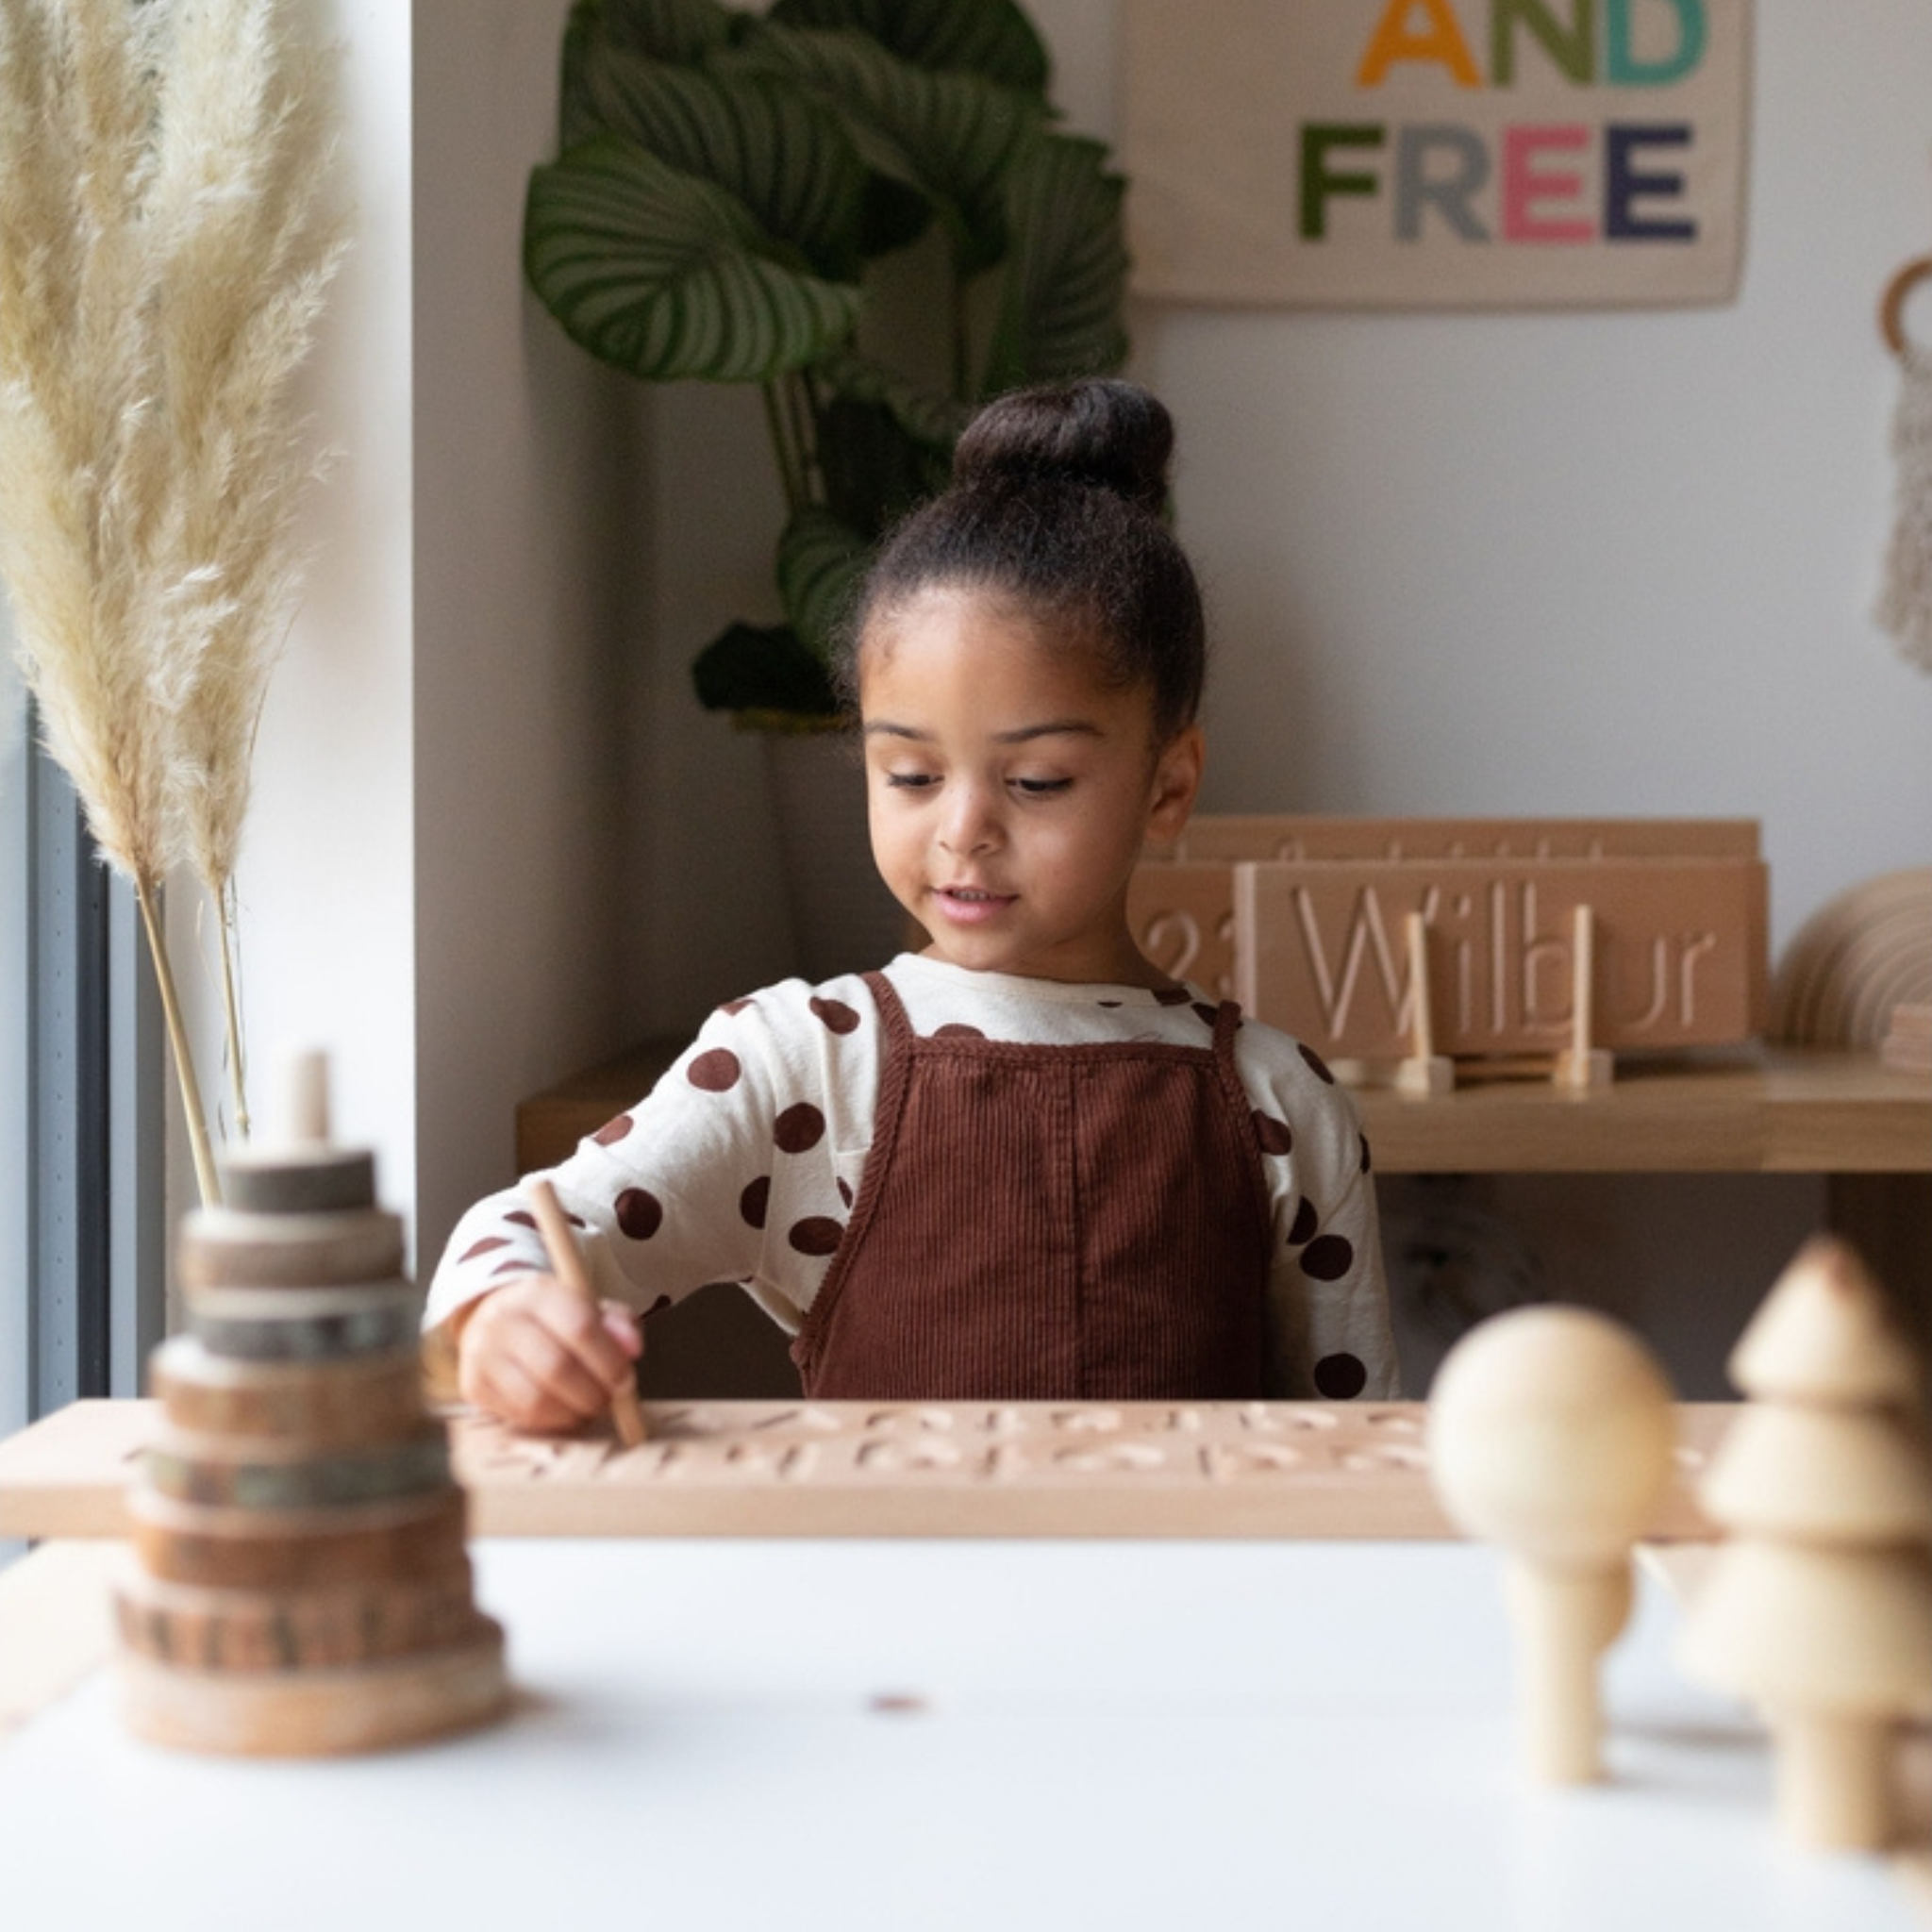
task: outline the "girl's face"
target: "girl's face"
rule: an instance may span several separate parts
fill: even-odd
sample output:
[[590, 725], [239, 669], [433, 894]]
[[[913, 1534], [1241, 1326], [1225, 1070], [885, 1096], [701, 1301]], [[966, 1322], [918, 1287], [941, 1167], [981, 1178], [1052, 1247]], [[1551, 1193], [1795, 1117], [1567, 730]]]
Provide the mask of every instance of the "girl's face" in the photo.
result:
[[1171, 983], [1133, 944], [1125, 910], [1128, 881], [1144, 840], [1172, 840], [1184, 825], [1200, 782], [1203, 738], [1191, 724], [1163, 747], [1153, 744], [1150, 694], [1142, 688], [1112, 690], [1098, 682], [1085, 652], [1044, 646], [1034, 624], [996, 601], [968, 591], [936, 587], [870, 624], [861, 644], [858, 675], [874, 856], [889, 889], [931, 936], [928, 955], [969, 968], [1050, 979], [1166, 987]]

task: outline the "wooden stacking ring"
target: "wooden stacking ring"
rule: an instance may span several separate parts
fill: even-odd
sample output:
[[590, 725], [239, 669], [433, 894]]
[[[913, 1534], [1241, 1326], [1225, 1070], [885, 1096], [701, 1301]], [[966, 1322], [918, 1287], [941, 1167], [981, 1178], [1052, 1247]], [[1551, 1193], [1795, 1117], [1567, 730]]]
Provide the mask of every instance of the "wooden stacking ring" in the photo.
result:
[[186, 1504], [136, 1483], [130, 1490], [127, 1506], [137, 1553], [149, 1574], [163, 1581], [220, 1589], [276, 1591], [389, 1579], [417, 1580], [450, 1575], [464, 1565], [465, 1493], [455, 1486], [427, 1497], [313, 1510], [259, 1510]]
[[406, 1281], [396, 1280], [358, 1289], [332, 1289], [299, 1294], [286, 1290], [204, 1291], [189, 1295], [188, 1330], [213, 1355], [256, 1362], [316, 1362], [397, 1351], [414, 1341], [420, 1329], [422, 1292]]
[[313, 1287], [357, 1284], [399, 1274], [405, 1258], [400, 1218], [378, 1208], [311, 1214], [256, 1214], [225, 1207], [195, 1209], [183, 1223], [177, 1249], [179, 1275], [187, 1289], [221, 1287]]
[[169, 1584], [136, 1574], [115, 1588], [116, 1623], [125, 1648], [165, 1664], [225, 1673], [346, 1668], [436, 1650], [463, 1647], [488, 1633], [472, 1599], [472, 1580], [467, 1565], [461, 1572], [425, 1582], [391, 1580], [294, 1592], [216, 1591]]
[[220, 1162], [224, 1206], [246, 1212], [282, 1214], [310, 1214], [369, 1209], [375, 1206], [375, 1160], [369, 1151], [324, 1151], [295, 1160], [284, 1155], [241, 1154]]
[[400, 1746], [475, 1727], [500, 1715], [508, 1701], [501, 1627], [480, 1616], [478, 1640], [457, 1649], [338, 1670], [227, 1674], [179, 1668], [124, 1652], [119, 1661], [124, 1716], [136, 1735], [166, 1746], [225, 1754], [279, 1757], [341, 1755]]
[[314, 1361], [254, 1361], [214, 1355], [192, 1334], [180, 1334], [166, 1340], [149, 1359], [149, 1384], [174, 1427], [192, 1432], [262, 1438], [298, 1438], [316, 1452], [406, 1435], [423, 1417], [421, 1351], [414, 1341], [386, 1352]]
[[333, 1508], [418, 1495], [445, 1487], [451, 1480], [447, 1432], [441, 1424], [424, 1416], [408, 1438], [318, 1454], [310, 1446], [284, 1439], [225, 1438], [165, 1429], [146, 1451], [143, 1465], [147, 1482], [158, 1493], [199, 1505], [261, 1510]]

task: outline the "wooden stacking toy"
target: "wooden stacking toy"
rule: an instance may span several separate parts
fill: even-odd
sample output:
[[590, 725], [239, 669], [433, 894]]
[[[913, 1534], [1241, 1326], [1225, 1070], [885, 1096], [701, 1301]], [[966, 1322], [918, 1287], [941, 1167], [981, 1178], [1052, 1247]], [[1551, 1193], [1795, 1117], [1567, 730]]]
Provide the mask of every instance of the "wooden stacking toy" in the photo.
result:
[[1932, 1472], [1921, 1413], [1920, 1369], [1883, 1296], [1852, 1249], [1823, 1238], [1806, 1245], [1775, 1285], [1734, 1348], [1728, 1370], [1748, 1402], [1709, 1465], [1701, 1493], [1708, 1513], [1730, 1532], [1692, 1603], [1680, 1655], [1687, 1670], [1706, 1682], [1750, 1698], [1765, 1712], [1776, 1755], [1776, 1802], [1781, 1826], [1796, 1842], [1817, 1849], [1880, 1849], [1901, 1830], [1897, 1765], [1904, 1722], [1932, 1707]]
[[1506, 1600], [1518, 1648], [1519, 1716], [1525, 1769], [1537, 1783], [1590, 1782], [1601, 1774], [1598, 1660], [1626, 1623], [1633, 1597], [1631, 1550], [1669, 1483], [1675, 1445], [1669, 1381], [1636, 1336], [1606, 1315], [1576, 1307], [1534, 1307], [1496, 1315], [1467, 1334], [1446, 1357], [1431, 1389], [1427, 1428], [1431, 1478], [1446, 1514], [1465, 1532], [1504, 1546]]
[[188, 1216], [177, 1250], [188, 1327], [155, 1352], [150, 1375], [166, 1421], [145, 1456], [129, 1499], [137, 1564], [115, 1593], [124, 1713], [137, 1734], [168, 1746], [244, 1755], [313, 1756], [384, 1748], [467, 1727], [494, 1717], [508, 1702], [502, 1628], [475, 1607], [465, 1539], [465, 1498], [451, 1474], [445, 1430], [423, 1404], [417, 1342], [421, 1295], [404, 1274], [401, 1222], [377, 1207], [373, 1156], [329, 1145], [325, 1062], [305, 1055], [284, 1071], [280, 1127], [270, 1145], [224, 1163], [225, 1205]]

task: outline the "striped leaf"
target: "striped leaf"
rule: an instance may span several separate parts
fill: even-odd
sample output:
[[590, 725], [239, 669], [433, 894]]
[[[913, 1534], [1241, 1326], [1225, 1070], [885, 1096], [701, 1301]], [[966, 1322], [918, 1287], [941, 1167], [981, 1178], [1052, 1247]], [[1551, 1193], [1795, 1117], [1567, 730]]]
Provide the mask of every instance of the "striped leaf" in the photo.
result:
[[770, 237], [737, 198], [616, 136], [603, 135], [531, 174], [525, 209], [524, 263], [531, 286], [573, 340], [597, 357], [641, 378], [763, 381], [815, 359], [848, 337], [863, 301], [858, 287], [808, 275], [794, 251]]
[[858, 400], [836, 392], [814, 409], [817, 466], [823, 484], [822, 502], [847, 525], [871, 539], [943, 487], [949, 476], [951, 450], [911, 434], [884, 403]]
[[1024, 383], [1116, 371], [1124, 361], [1128, 344], [1122, 315], [1128, 262], [1121, 226], [1124, 182], [1106, 168], [1108, 150], [1096, 141], [1043, 132], [1010, 179], [1008, 212], [1014, 246], [1005, 267], [1001, 311], [990, 348], [982, 392], [991, 395]]
[[760, 74], [679, 68], [607, 47], [590, 65], [588, 93], [601, 123], [682, 172], [718, 184], [748, 208], [767, 232], [795, 244], [817, 272], [836, 279], [856, 279], [860, 267], [859, 228], [867, 174], [839, 119], [818, 102]]
[[1049, 58], [1043, 42], [1015, 0], [775, 0], [768, 18], [786, 25], [815, 28], [854, 28], [870, 36], [903, 59], [930, 70], [967, 72], [1043, 98], [1050, 75]]
[[835, 351], [819, 364], [818, 373], [839, 394], [859, 403], [876, 405], [887, 408], [904, 431], [918, 443], [949, 460], [952, 450], [973, 411], [973, 407], [918, 386], [886, 365], [851, 348]]
[[825, 508], [810, 505], [792, 516], [780, 537], [776, 563], [777, 583], [785, 614], [794, 632], [822, 661], [829, 658], [840, 625], [849, 610], [872, 551], [866, 538]]
[[599, 33], [613, 44], [657, 59], [696, 63], [728, 44], [740, 16], [715, 0], [578, 0], [576, 12], [588, 11], [595, 17]]
[[886, 179], [917, 190], [932, 202], [950, 234], [957, 271], [970, 276], [998, 260], [1008, 248], [1005, 175], [1017, 149], [1041, 124], [1045, 108], [1029, 96], [967, 73], [931, 73], [896, 57], [865, 36], [849, 30], [806, 30], [756, 23], [745, 31], [741, 52], [729, 57], [803, 86], [841, 117], [863, 161]]

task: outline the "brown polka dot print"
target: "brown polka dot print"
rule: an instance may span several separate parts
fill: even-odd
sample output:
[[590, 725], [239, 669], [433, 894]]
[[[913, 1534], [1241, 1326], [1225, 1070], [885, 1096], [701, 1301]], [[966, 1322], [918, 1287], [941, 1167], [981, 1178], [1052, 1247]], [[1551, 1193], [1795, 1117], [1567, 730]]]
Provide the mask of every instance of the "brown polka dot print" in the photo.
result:
[[772, 1181], [770, 1175], [761, 1175], [750, 1182], [741, 1191], [739, 1203], [741, 1217], [753, 1228], [761, 1229], [765, 1226], [769, 1208]]
[[1352, 1244], [1343, 1237], [1328, 1233], [1310, 1241], [1300, 1257], [1300, 1265], [1304, 1273], [1314, 1279], [1324, 1281], [1339, 1280], [1347, 1274], [1355, 1259]]
[[487, 1254], [504, 1248], [509, 1244], [507, 1237], [493, 1236], [477, 1241], [458, 1257], [460, 1263], [478, 1258]]
[[750, 1008], [755, 1003], [751, 998], [738, 998], [725, 1003], [720, 1009], [723, 1014], [733, 1017]]
[[788, 1240], [791, 1247], [799, 1253], [812, 1257], [828, 1256], [835, 1252], [842, 1236], [843, 1229], [840, 1223], [827, 1217], [808, 1217], [793, 1224], [788, 1233]]
[[1193, 1012], [1211, 1029], [1216, 1024], [1218, 1017], [1217, 1008], [1204, 1003], [1194, 1003]]
[[687, 1069], [687, 1077], [693, 1087], [705, 1091], [724, 1092], [735, 1086], [741, 1076], [742, 1067], [738, 1056], [727, 1049], [719, 1048], [707, 1051], [692, 1059]]
[[1285, 1156], [1292, 1152], [1293, 1137], [1290, 1124], [1257, 1110], [1252, 1115], [1257, 1139], [1263, 1154], [1273, 1156]]
[[1305, 1043], [1297, 1042], [1299, 1053], [1311, 1071], [1324, 1083], [1334, 1085], [1334, 1074], [1323, 1058], [1315, 1050]]
[[647, 1241], [658, 1232], [663, 1222], [664, 1212], [662, 1204], [656, 1195], [641, 1188], [630, 1188], [620, 1193], [615, 1201], [615, 1212], [619, 1227], [625, 1236], [636, 1241]]
[[513, 1258], [500, 1264], [491, 1271], [491, 1278], [513, 1274], [528, 1274], [534, 1272], [530, 1263], [519, 1258]]
[[1289, 1245], [1299, 1246], [1310, 1241], [1315, 1236], [1319, 1224], [1319, 1216], [1311, 1201], [1305, 1196], [1299, 1203], [1288, 1238]]
[[515, 1209], [507, 1213], [504, 1218], [507, 1223], [534, 1230], [538, 1226], [534, 1215], [526, 1210]]
[[833, 1034], [838, 1035], [850, 1034], [861, 1024], [859, 1013], [844, 1002], [813, 996], [808, 1003], [809, 1008]]
[[625, 1139], [632, 1130], [634, 1124], [633, 1116], [626, 1113], [617, 1116], [594, 1132], [592, 1138], [597, 1145], [608, 1147]]
[[1328, 1400], [1350, 1400], [1360, 1394], [1366, 1385], [1367, 1374], [1364, 1364], [1353, 1355], [1343, 1351], [1322, 1357], [1315, 1365], [1313, 1378], [1318, 1394]]
[[842, 1204], [849, 1208], [853, 1203], [854, 1197], [852, 1190], [843, 1178], [839, 1178], [837, 1182], [837, 1188]]
[[1167, 1007], [1190, 1004], [1192, 996], [1185, 987], [1177, 987], [1156, 991], [1155, 997], [1158, 1005]]
[[938, 1039], [982, 1039], [986, 1037], [982, 1029], [965, 1023], [948, 1023], [938, 1027], [932, 1037]]
[[1124, 1004], [1118, 1000], [1101, 1000], [1096, 1004], [1104, 1009], [1117, 1009]]
[[1365, 1174], [1371, 1172], [1372, 1162], [1370, 1146], [1365, 1136], [1359, 1136], [1359, 1171]]
[[823, 1139], [825, 1129], [824, 1116], [817, 1107], [808, 1102], [800, 1102], [783, 1110], [774, 1121], [774, 1135], [776, 1147], [789, 1154], [798, 1154], [808, 1151]]

